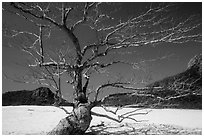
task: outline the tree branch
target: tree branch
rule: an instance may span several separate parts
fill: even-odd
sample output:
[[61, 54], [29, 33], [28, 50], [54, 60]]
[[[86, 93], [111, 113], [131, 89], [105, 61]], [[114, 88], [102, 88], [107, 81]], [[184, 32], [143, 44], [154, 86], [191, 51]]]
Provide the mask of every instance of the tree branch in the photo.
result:
[[[135, 109], [133, 110], [120, 115], [117, 115], [118, 110], [121, 110], [122, 108], [117, 107], [115, 111], [113, 111], [109, 109], [108, 109], [104, 106], [102, 106], [106, 112], [109, 112], [113, 114], [119, 118], [117, 119], [112, 117], [106, 114], [100, 114], [92, 111], [91, 114], [97, 116], [104, 117], [117, 122], [120, 123], [124, 120], [127, 119], [128, 119], [132, 120], [136, 122], [141, 122], [145, 120], [137, 120], [134, 118], [130, 116], [141, 115], [145, 115], [149, 113], [150, 111], [151, 113], [151, 110], [146, 112], [138, 112], [137, 111], [144, 110], [142, 109]], [[138, 113], [134, 113], [136, 112], [137, 112]]]
[[[152, 7], [144, 13], [125, 22], [119, 23], [119, 24], [102, 29], [99, 31], [107, 32], [103, 41], [101, 45], [106, 45], [108, 46], [104, 51], [99, 54], [93, 56], [88, 60], [91, 61], [100, 57], [106, 56], [110, 51], [115, 50], [131, 47], [135, 47], [152, 44], [152, 45], [162, 43], [160, 42], [177, 43], [182, 43], [186, 42], [191, 41], [201, 42], [202, 33], [197, 30], [201, 27], [201, 24], [198, 16], [193, 15], [176, 24], [175, 24], [171, 15], [171, 7], [177, 7], [173, 4], [169, 4], [164, 6], [160, 6], [153, 8]], [[93, 48], [100, 45], [94, 44], [84, 47], [83, 54], [89, 49]], [[168, 27], [162, 27], [166, 25]]]
[[117, 64], [122, 64], [131, 65], [132, 67], [133, 63], [130, 63], [126, 61], [122, 61], [118, 60], [120, 61], [113, 61], [109, 63], [105, 64], [97, 62], [88, 64], [87, 63], [86, 61], [83, 65], [83, 69], [91, 68], [95, 67], [104, 68]]
[[127, 87], [123, 86], [126, 84], [130, 84], [131, 83], [127, 83], [123, 82], [125, 83], [121, 82], [116, 82], [114, 83], [109, 83], [101, 85], [96, 89], [96, 94], [95, 95], [94, 102], [97, 102], [98, 95], [101, 89], [102, 90], [104, 88], [108, 87], [112, 87], [123, 88], [130, 89], [128, 88], [133, 89], [129, 87]]
[[83, 91], [84, 94], [86, 94], [87, 88], [89, 83], [90, 77], [89, 76], [85, 76], [86, 80], [86, 82], [84, 86], [82, 91]]
[[70, 7], [72, 8], [66, 8], [64, 5], [64, 3], [62, 3], [62, 23], [65, 27], [66, 25], [67, 20], [69, 13], [75, 8]]
[[31, 12], [29, 9], [26, 9], [21, 6], [16, 4], [17, 3], [11, 2], [11, 6], [12, 6], [17, 9], [25, 13], [27, 13], [31, 15], [36, 18], [40, 19], [45, 20], [59, 27], [61, 27], [61, 25], [57, 23], [57, 22], [50, 18], [45, 14], [42, 15], [44, 16], [41, 16]]
[[[66, 24], [61, 25], [61, 24], [58, 23], [54, 20], [49, 17], [45, 14], [44, 14], [41, 16], [31, 12], [30, 10], [26, 9], [19, 5], [15, 3], [11, 2], [11, 6], [12, 6], [17, 9], [23, 12], [24, 13], [28, 14], [38, 19], [44, 20], [48, 21], [48, 22], [53, 24], [59, 28], [60, 29], [65, 30], [63, 31], [67, 32], [68, 35], [74, 44], [74, 45], [76, 49], [77, 57], [78, 57], [77, 60], [77, 64], [81, 64], [80, 63], [82, 59], [82, 57], [80, 45], [78, 39], [74, 34], [73, 31], [68, 28], [67, 28]], [[68, 14], [66, 11], [65, 14], [67, 13]]]
[[91, 111], [91, 115], [99, 116], [100, 117], [104, 117], [117, 122], [119, 123], [123, 122], [115, 118], [111, 117], [107, 115], [102, 114]]
[[77, 21], [71, 28], [72, 33], [77, 27], [78, 26], [81, 24], [82, 24], [87, 21], [88, 11], [96, 4], [94, 2], [90, 4], [87, 2], [86, 3], [83, 10], [83, 16], [82, 20]]

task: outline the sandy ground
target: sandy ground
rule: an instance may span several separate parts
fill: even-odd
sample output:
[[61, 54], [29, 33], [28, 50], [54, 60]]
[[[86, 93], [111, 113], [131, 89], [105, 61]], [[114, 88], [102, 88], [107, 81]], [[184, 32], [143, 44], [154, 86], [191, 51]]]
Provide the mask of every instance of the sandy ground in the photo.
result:
[[[121, 123], [117, 123], [105, 118], [93, 116], [93, 121], [92, 119], [91, 125], [86, 134], [105, 135], [109, 134], [120, 135], [122, 134], [127, 135], [139, 135], [149, 134], [153, 135], [157, 134], [158, 135], [162, 134], [163, 135], [175, 135], [180, 134], [184, 135], [189, 134], [197, 134], [202, 135], [202, 110], [193, 110], [171, 109], [154, 109], [146, 115], [137, 115], [133, 117], [138, 120], [143, 120], [143, 122], [137, 122], [130, 120], [126, 120]], [[45, 134], [54, 128], [63, 117], [66, 117], [66, 113], [62, 110], [58, 108], [50, 106], [8, 106], [6, 107], [2, 107], [2, 134], [5, 135], [11, 134], [14, 135], [39, 135]], [[103, 114], [107, 114], [110, 116], [115, 117], [114, 115], [105, 111], [101, 108], [95, 107], [92, 111]], [[127, 108], [122, 110], [118, 111], [118, 114], [122, 114], [127, 112], [133, 110], [132, 108]], [[71, 111], [72, 107], [65, 107], [67, 111]], [[137, 112], [145, 112], [150, 110], [147, 109], [139, 111]]]

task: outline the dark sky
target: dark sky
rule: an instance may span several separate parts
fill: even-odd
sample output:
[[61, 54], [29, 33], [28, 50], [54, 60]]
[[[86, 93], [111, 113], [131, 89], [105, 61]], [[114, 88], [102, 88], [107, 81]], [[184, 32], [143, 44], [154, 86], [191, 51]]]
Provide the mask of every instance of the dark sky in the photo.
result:
[[[163, 78], [169, 76], [176, 74], [183, 71], [187, 68], [187, 64], [191, 58], [198, 54], [202, 53], [202, 48], [201, 43], [191, 42], [181, 44], [163, 43], [153, 46], [143, 46], [135, 48], [131, 48], [125, 51], [112, 52], [107, 59], [103, 60], [108, 60], [113, 57], [114, 58], [127, 60], [131, 62], [140, 62], [146, 60], [145, 62], [139, 64], [142, 69], [137, 70], [125, 65], [116, 65], [107, 69], [106, 71], [108, 75], [112, 78], [115, 76], [122, 75], [126, 78], [129, 78], [134, 75], [138, 83], [142, 81], [150, 83]], [[25, 62], [30, 59], [26, 54], [21, 52], [15, 48], [10, 47], [10, 44], [18, 45], [20, 41], [23, 41], [23, 38], [19, 38], [17, 41], [13, 41], [7, 38], [3, 34], [2, 41], [2, 72], [15, 79], [19, 79], [21, 76], [25, 76], [27, 72], [24, 66]], [[104, 7], [106, 12], [111, 14], [117, 19], [125, 20], [138, 15], [151, 4], [149, 3], [138, 3], [114, 3], [114, 5], [109, 5], [108, 7]], [[13, 14], [6, 11], [2, 11], [2, 19], [3, 27], [9, 27], [9, 29], [25, 30], [27, 31], [38, 32], [37, 28], [35, 27], [27, 21]], [[64, 48], [64, 45], [71, 45], [69, 41], [65, 35], [61, 32], [54, 29], [51, 36], [45, 43], [48, 48], [55, 52], [59, 47]], [[190, 14], [201, 14], [202, 10], [202, 3], [182, 3], [178, 10], [174, 11], [175, 17], [187, 16]], [[3, 76], [2, 81], [2, 93], [13, 90], [30, 89], [34, 89], [40, 85], [25, 84], [19, 83], [6, 79]], [[96, 40], [94, 33], [91, 29], [86, 26], [82, 26], [75, 32], [80, 41], [80, 44], [84, 46], [93, 42]], [[103, 84], [106, 80], [105, 75], [94, 75], [91, 79], [91, 83], [90, 87], [97, 87], [98, 84]], [[63, 82], [62, 86], [62, 90], [65, 98], [70, 99], [73, 91], [71, 87]], [[69, 50], [71, 55], [73, 48], [74, 47], [70, 46]], [[144, 84], [136, 84], [133, 86], [144, 86]], [[110, 92], [110, 89], [104, 93]], [[115, 90], [111, 90], [111, 92], [115, 92]]]

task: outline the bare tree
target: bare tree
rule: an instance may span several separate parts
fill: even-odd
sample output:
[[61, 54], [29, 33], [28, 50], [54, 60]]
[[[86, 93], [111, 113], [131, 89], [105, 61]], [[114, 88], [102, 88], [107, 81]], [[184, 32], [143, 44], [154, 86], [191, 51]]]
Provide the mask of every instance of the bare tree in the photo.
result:
[[[190, 41], [201, 42], [201, 20], [200, 15], [192, 15], [182, 18], [175, 17], [173, 11], [179, 8], [179, 3], [147, 3], [148, 7], [141, 13], [132, 17], [124, 19], [114, 18], [113, 14], [106, 11], [106, 7], [117, 7], [112, 3], [25, 3], [3, 3], [3, 12], [8, 12], [32, 24], [36, 29], [32, 31], [24, 30], [20, 30], [5, 25], [3, 32], [4, 36], [14, 41], [9, 43], [11, 46], [16, 47], [29, 55], [31, 64], [27, 65], [32, 73], [32, 78], [40, 84], [44, 84], [56, 88], [57, 92], [57, 96], [62, 97], [61, 90], [61, 77], [67, 75], [67, 83], [73, 86], [75, 98], [70, 103], [73, 107], [72, 113], [60, 121], [59, 124], [48, 134], [83, 134], [88, 128], [92, 119], [91, 115], [103, 116], [121, 123], [125, 119], [129, 119], [136, 120], [130, 117], [137, 114], [136, 110], [132, 112], [128, 112], [119, 116], [117, 120], [106, 115], [91, 113], [91, 109], [96, 106], [103, 106], [103, 102], [108, 96], [100, 99], [99, 94], [106, 88], [117, 88], [135, 91], [139, 93], [144, 89], [136, 88], [131, 85], [131, 81], [123, 78], [113, 81], [109, 81], [92, 90], [88, 88], [92, 76], [102, 74], [109, 67], [118, 64], [123, 64], [131, 66], [135, 69], [139, 68], [138, 62], [131, 62], [123, 60], [112, 60], [104, 61], [113, 52], [123, 51], [130, 48], [135, 48], [146, 45], [154, 45], [165, 42], [170, 43], [182, 43]], [[66, 38], [57, 51], [51, 52], [46, 44], [50, 39], [52, 32], [57, 30], [60, 31]], [[84, 28], [83, 27], [87, 25], [91, 32], [95, 36], [94, 40], [85, 45], [80, 40], [77, 31]], [[96, 93], [92, 102], [88, 95]], [[118, 108], [115, 112], [105, 109], [117, 115]], [[23, 41], [17, 44], [15, 44], [19, 39]], [[118, 12], [112, 9], [111, 12]]]

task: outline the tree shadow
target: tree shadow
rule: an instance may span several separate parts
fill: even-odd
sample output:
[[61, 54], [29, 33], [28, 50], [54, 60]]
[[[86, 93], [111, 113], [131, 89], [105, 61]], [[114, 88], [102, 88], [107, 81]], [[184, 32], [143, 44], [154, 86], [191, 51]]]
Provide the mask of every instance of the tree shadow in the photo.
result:
[[116, 126], [112, 125], [108, 125], [100, 124], [99, 125], [95, 125], [91, 126], [85, 134], [88, 135], [133, 135], [137, 134], [138, 130], [133, 127], [129, 125], [123, 124], [119, 124]]
[[111, 124], [103, 125], [105, 124], [96, 125], [92, 126], [87, 130], [86, 135], [201, 135], [202, 133], [203, 132], [199, 129], [200, 130], [192, 129], [183, 129], [185, 128], [170, 125], [160, 124], [159, 125], [153, 124], [142, 124], [136, 123], [132, 124], [128, 123], [123, 123], [125, 124]]
[[103, 134], [108, 134], [108, 132], [104, 130], [107, 130], [109, 128], [107, 126], [103, 125], [94, 125], [90, 127], [88, 131], [89, 132], [84, 133], [87, 135], [103, 135], [101, 134], [105, 135]]

